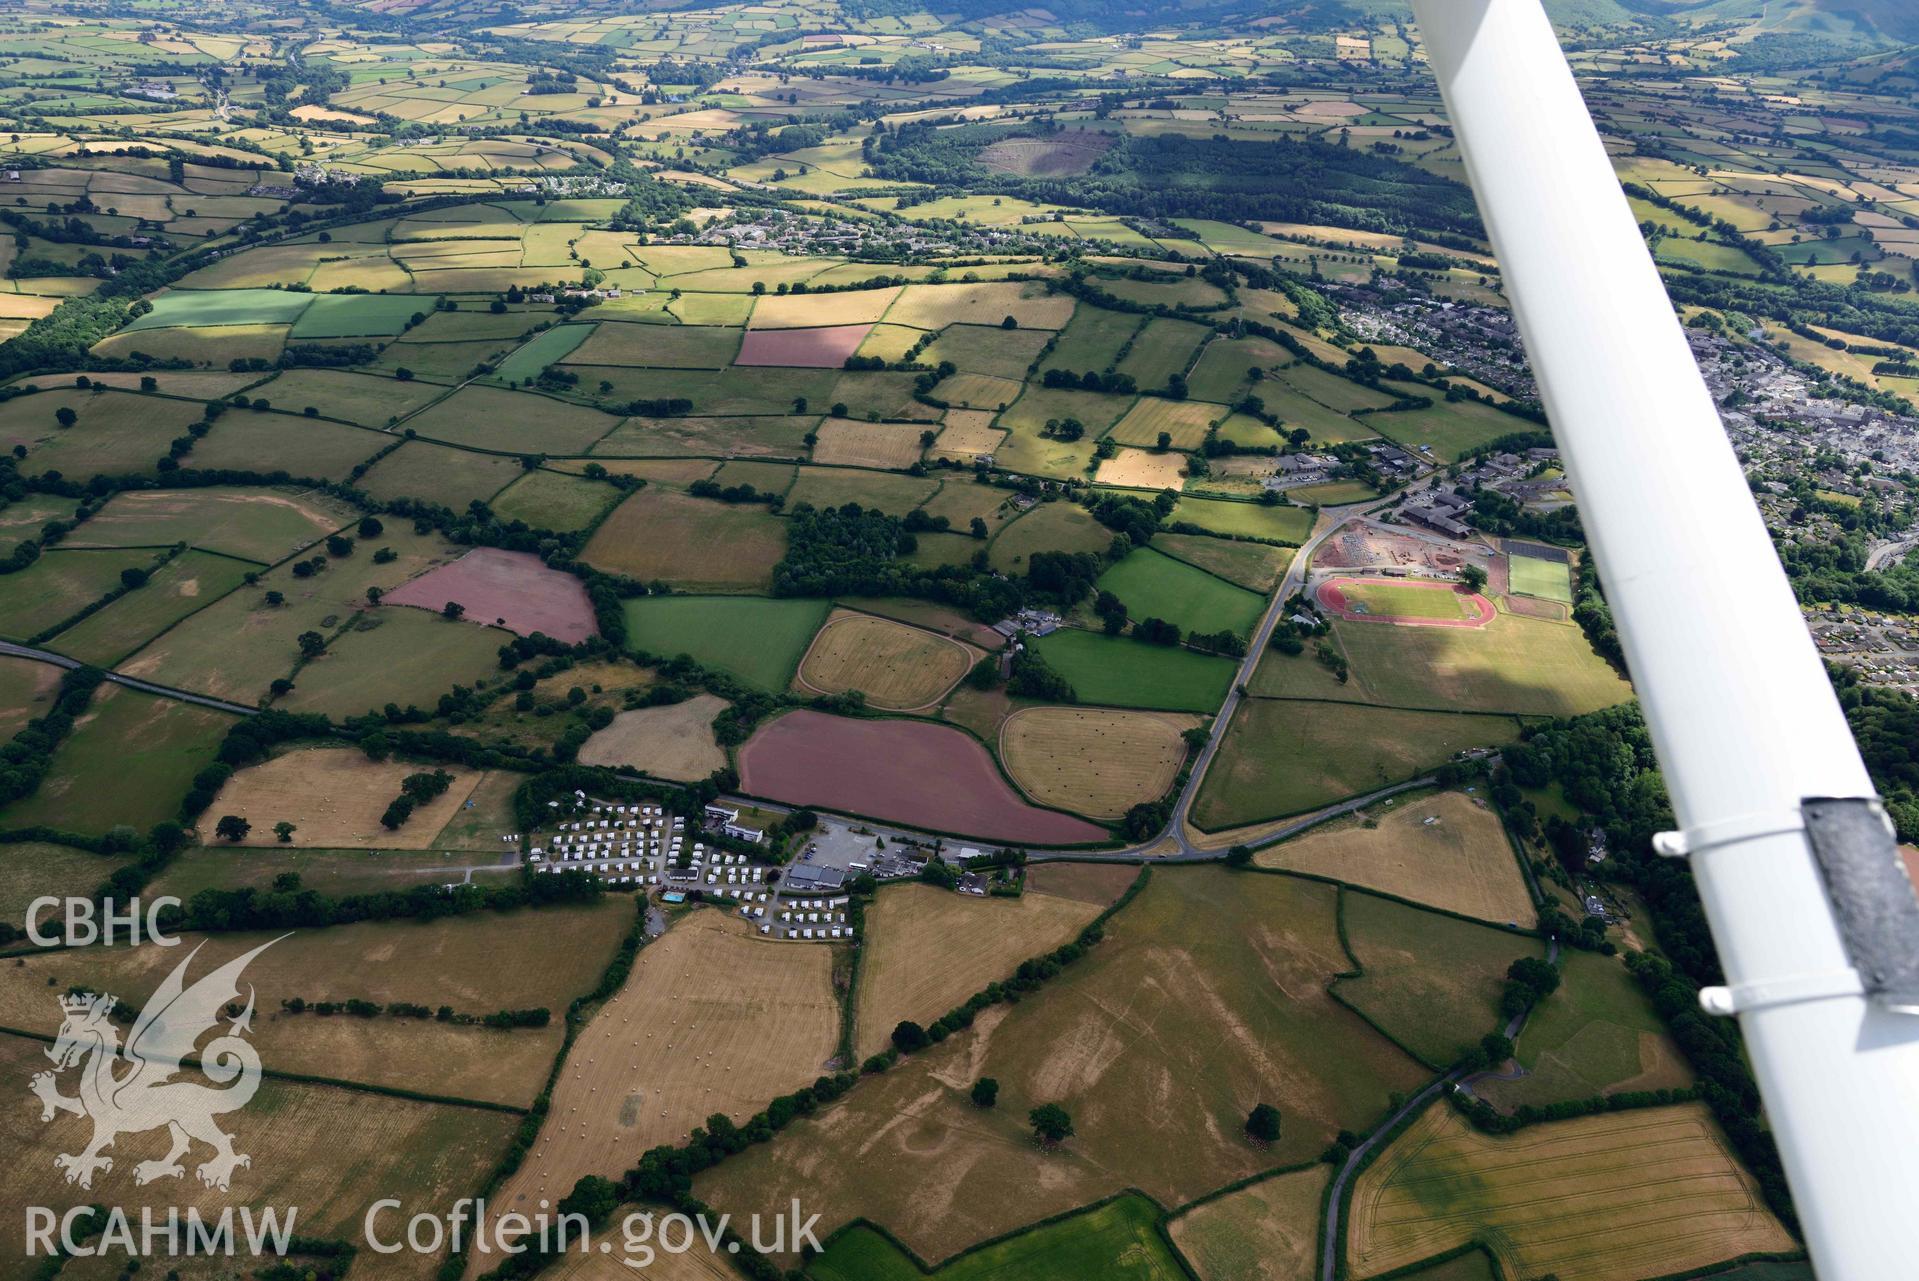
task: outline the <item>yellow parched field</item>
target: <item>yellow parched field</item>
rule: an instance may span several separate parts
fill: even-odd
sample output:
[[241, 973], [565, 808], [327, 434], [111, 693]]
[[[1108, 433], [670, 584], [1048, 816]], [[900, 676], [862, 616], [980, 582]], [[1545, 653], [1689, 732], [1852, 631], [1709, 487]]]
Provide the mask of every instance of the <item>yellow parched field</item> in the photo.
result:
[[1182, 490], [1184, 483], [1185, 456], [1176, 452], [1159, 453], [1141, 449], [1121, 447], [1115, 456], [1101, 462], [1096, 476], [1097, 484], [1157, 490], [1164, 489]]
[[495, 1211], [533, 1213], [542, 1197], [557, 1201], [586, 1173], [617, 1177], [655, 1145], [681, 1142], [710, 1115], [721, 1112], [742, 1124], [771, 1100], [821, 1076], [838, 1040], [839, 1011], [832, 980], [833, 953], [828, 947], [779, 946], [760, 939], [737, 917], [704, 908], [682, 919], [643, 949], [620, 993], [599, 1010], [574, 1044], [555, 1088], [547, 1120], [520, 1170], [490, 1200]]
[[887, 1048], [892, 1030], [903, 1019], [929, 1024], [985, 987], [1010, 975], [1022, 961], [1067, 943], [1103, 909], [1103, 904], [1030, 890], [1018, 899], [972, 897], [917, 883], [886, 888], [869, 910], [856, 1009], [856, 1054], [861, 1059]]
[[884, 618], [841, 610], [830, 617], [815, 637], [800, 663], [797, 678], [800, 685], [821, 693], [835, 694], [857, 689], [865, 693], [869, 705], [890, 710], [916, 710], [934, 704], [965, 675], [982, 654], [964, 643]]
[[921, 434], [926, 429], [923, 425], [904, 423], [875, 423], [828, 417], [819, 425], [811, 460], [817, 463], [902, 471], [920, 459], [922, 451]]
[[239, 845], [280, 847], [273, 825], [284, 820], [296, 825], [289, 844], [296, 847], [426, 849], [460, 809], [482, 776], [482, 772], [456, 767], [448, 769], [454, 780], [446, 792], [417, 808], [402, 827], [389, 831], [379, 821], [387, 806], [400, 795], [402, 779], [435, 768], [399, 761], [374, 762], [354, 748], [314, 748], [294, 751], [240, 771], [227, 781], [208, 810], [208, 832], [215, 818], [233, 814], [251, 823], [251, 830]]
[[726, 764], [726, 755], [713, 738], [713, 719], [730, 704], [714, 695], [700, 694], [679, 703], [619, 712], [610, 726], [593, 734], [581, 748], [577, 757], [583, 765], [627, 766], [658, 778], [687, 781], [704, 778]]
[[[482, 914], [432, 921], [367, 922], [290, 933], [253, 960], [244, 978], [256, 993], [253, 1040], [267, 1069], [522, 1107], [531, 1105], [558, 1051], [566, 1005], [593, 986], [635, 918], [631, 900], [610, 898], [597, 905]], [[187, 973], [188, 982], [274, 937], [252, 932], [184, 937], [182, 947], [86, 948], [35, 955], [0, 970], [0, 1026], [51, 1035], [62, 1017], [56, 997], [76, 985], [140, 1006], [194, 947], [203, 945]], [[358, 999], [380, 1004], [400, 1001], [479, 1016], [506, 1009], [549, 1008], [553, 1017], [548, 1027], [504, 1030], [428, 1019], [287, 1012], [281, 1003], [294, 997], [309, 1003]], [[396, 877], [396, 890], [418, 882]]]
[[1013, 714], [1000, 727], [999, 746], [1002, 762], [1016, 784], [1037, 803], [1069, 809], [1096, 818], [1120, 818], [1135, 804], [1155, 800], [1168, 790], [1187, 752], [1182, 733], [1201, 724], [1201, 717], [1171, 713], [1049, 706], [1025, 708]]
[[1368, 828], [1363, 819], [1353, 819], [1258, 852], [1257, 866], [1320, 875], [1490, 922], [1532, 925], [1537, 919], [1528, 889], [1496, 814], [1463, 793], [1447, 792], [1368, 811], [1378, 825]]
[[748, 327], [757, 329], [836, 326], [877, 322], [899, 295], [901, 287], [894, 287], [871, 290], [762, 296], [756, 301]]
[[[90, 1119], [62, 1114], [43, 1124], [37, 1106], [11, 1106], [0, 1113], [0, 1147], [9, 1157], [0, 1167], [0, 1197], [10, 1206], [45, 1206], [58, 1213], [91, 1203], [124, 1206], [139, 1238], [139, 1207], [152, 1206], [158, 1223], [165, 1224], [169, 1207], [195, 1208], [210, 1222], [232, 1207], [239, 1235], [238, 1206], [273, 1207], [297, 1207], [295, 1234], [360, 1242], [363, 1216], [376, 1200], [398, 1198], [410, 1208], [441, 1207], [475, 1194], [510, 1139], [520, 1117], [512, 1113], [409, 1100], [334, 1087], [267, 1079], [247, 1106], [220, 1118], [221, 1125], [252, 1164], [235, 1171], [227, 1193], [203, 1186], [195, 1172], [211, 1150], [197, 1143], [185, 1159], [185, 1175], [136, 1185], [134, 1166], [166, 1155], [168, 1144], [164, 1131], [122, 1134], [111, 1151], [115, 1168], [97, 1176], [91, 1191], [67, 1182], [54, 1156], [81, 1152], [93, 1130]], [[41, 1041], [0, 1034], [0, 1075], [21, 1083], [48, 1066]], [[435, 1276], [441, 1255], [405, 1251], [379, 1260], [368, 1276], [423, 1280]], [[0, 1258], [25, 1258], [24, 1217], [15, 1213], [0, 1224]], [[382, 1219], [382, 1231], [405, 1224], [405, 1214]], [[62, 1090], [72, 1093], [73, 1073], [67, 1073]]]
[[1506, 1137], [1479, 1134], [1443, 1101], [1434, 1105], [1357, 1181], [1352, 1198], [1348, 1258], [1355, 1278], [1377, 1276], [1474, 1240], [1487, 1244], [1508, 1276], [1556, 1275], [1563, 1281], [1629, 1281], [1684, 1272], [1750, 1253], [1790, 1251], [1796, 1244], [1764, 1204], [1750, 1176], [1739, 1166], [1703, 1104], [1635, 1110], [1541, 1124]]
[[944, 424], [932, 448], [933, 455], [968, 462], [983, 454], [992, 454], [1004, 440], [1007, 432], [993, 426], [994, 412], [983, 410], [949, 409], [944, 417]]

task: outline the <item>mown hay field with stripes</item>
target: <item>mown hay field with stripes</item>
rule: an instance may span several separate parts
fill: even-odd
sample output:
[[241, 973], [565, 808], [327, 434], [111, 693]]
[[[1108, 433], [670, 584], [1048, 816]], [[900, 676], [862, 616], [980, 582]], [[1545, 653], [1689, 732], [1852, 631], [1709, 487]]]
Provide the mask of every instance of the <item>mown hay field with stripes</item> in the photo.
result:
[[1509, 1277], [1557, 1276], [1563, 1281], [1629, 1281], [1684, 1272], [1751, 1253], [1791, 1251], [1796, 1243], [1765, 1206], [1756, 1185], [1735, 1159], [1704, 1104], [1631, 1110], [1532, 1126], [1510, 1136], [1483, 1136], [1443, 1102], [1430, 1107], [1357, 1181], [1351, 1201], [1347, 1255], [1353, 1277], [1375, 1277], [1474, 1240], [1486, 1242]]

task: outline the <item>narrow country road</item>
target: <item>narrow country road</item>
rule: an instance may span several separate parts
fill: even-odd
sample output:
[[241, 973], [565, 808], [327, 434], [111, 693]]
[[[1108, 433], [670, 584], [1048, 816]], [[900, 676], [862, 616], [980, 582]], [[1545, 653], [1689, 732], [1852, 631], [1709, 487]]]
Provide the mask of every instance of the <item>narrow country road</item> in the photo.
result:
[[[1336, 1281], [1340, 1248], [1343, 1242], [1341, 1231], [1344, 1198], [1348, 1186], [1368, 1158], [1405, 1119], [1430, 1103], [1439, 1092], [1460, 1082], [1465, 1074], [1454, 1068], [1433, 1081], [1411, 1098], [1352, 1150], [1336, 1176], [1331, 1187], [1323, 1226], [1320, 1255], [1321, 1281]], [[1505, 1036], [1516, 1040], [1528, 1017], [1529, 1011], [1515, 1016], [1506, 1025]], [[1558, 941], [1549, 941], [1547, 961], [1556, 965], [1560, 954]]]
[[[103, 675], [107, 681], [140, 691], [225, 712], [249, 716], [259, 713], [260, 708], [188, 691], [105, 670]], [[70, 657], [51, 651], [0, 640], [0, 655], [25, 658], [72, 670], [86, 665]]]

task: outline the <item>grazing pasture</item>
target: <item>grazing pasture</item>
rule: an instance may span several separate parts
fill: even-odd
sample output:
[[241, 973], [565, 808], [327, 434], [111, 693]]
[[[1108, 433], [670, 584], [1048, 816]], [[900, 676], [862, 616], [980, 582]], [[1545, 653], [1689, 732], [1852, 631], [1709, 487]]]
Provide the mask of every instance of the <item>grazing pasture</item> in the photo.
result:
[[1113, 311], [1081, 303], [1060, 335], [1053, 351], [1041, 364], [1041, 370], [1062, 369], [1078, 374], [1101, 371], [1115, 364], [1119, 351], [1137, 332], [1144, 322], [1138, 314]]
[[568, 324], [554, 327], [538, 333], [510, 353], [497, 364], [491, 376], [494, 380], [512, 385], [536, 379], [549, 366], [565, 360], [595, 333], [598, 326], [586, 324]]
[[1163, 317], [1150, 318], [1134, 340], [1131, 350], [1118, 366], [1118, 371], [1133, 376], [1142, 390], [1167, 387], [1171, 378], [1187, 371], [1200, 347], [1212, 334], [1208, 327], [1187, 321]]
[[928, 1026], [987, 986], [1010, 976], [1022, 961], [1067, 943], [1102, 910], [1103, 904], [1039, 892], [1030, 888], [1018, 898], [977, 898], [922, 884], [891, 885], [868, 907], [857, 997], [855, 1055], [861, 1060], [886, 1048], [895, 1025], [909, 1019]]
[[1129, 638], [1112, 637], [1067, 627], [1032, 642], [1050, 666], [1068, 680], [1083, 703], [1167, 711], [1214, 712], [1224, 700], [1235, 671], [1235, 661], [1180, 648], [1155, 645]]
[[101, 834], [122, 823], [143, 831], [174, 814], [194, 775], [210, 763], [233, 718], [227, 714], [106, 683], [97, 690], [90, 707], [55, 752], [49, 774], [35, 793], [9, 805], [0, 816], [8, 827], [45, 826], [68, 832]]
[[0, 577], [0, 636], [23, 643], [63, 622], [122, 585], [121, 574], [127, 570], [144, 570], [153, 566], [158, 554], [151, 548], [120, 550], [109, 549], [88, 551], [56, 549], [43, 554], [23, 570]]
[[849, 719], [804, 709], [786, 713], [762, 726], [737, 754], [742, 789], [749, 794], [796, 805], [809, 805], [896, 822], [931, 831], [1041, 845], [1083, 844], [1107, 839], [1106, 831], [1082, 820], [1026, 804], [998, 773], [988, 752], [972, 737], [952, 727], [924, 721]]
[[[805, 503], [818, 508], [836, 507], [851, 502], [866, 508], [902, 515], [923, 503], [938, 489], [940, 482], [931, 478], [847, 468], [809, 466], [798, 469], [785, 496], [788, 507]], [[731, 483], [721, 476], [722, 483]]]
[[1337, 880], [1489, 922], [1531, 926], [1536, 918], [1531, 896], [1498, 817], [1480, 802], [1456, 791], [1387, 800], [1366, 813], [1366, 817], [1322, 826], [1289, 841], [1260, 850], [1255, 857], [1260, 867], [1297, 871]]
[[286, 371], [253, 391], [255, 396], [266, 396], [278, 409], [297, 414], [312, 406], [323, 416], [378, 427], [405, 416], [445, 394], [445, 388], [433, 384], [330, 369], [298, 369]]
[[551, 1109], [520, 1170], [488, 1199], [495, 1212], [535, 1213], [539, 1199], [558, 1200], [584, 1175], [629, 1169], [653, 1145], [683, 1143], [692, 1129], [717, 1112], [742, 1125], [770, 1100], [821, 1076], [838, 1040], [839, 1011], [832, 984], [833, 952], [827, 947], [784, 947], [756, 937], [744, 922], [714, 910], [700, 910], [682, 917], [641, 951], [623, 988], [597, 1010], [574, 1044], [554, 1088]]
[[289, 710], [322, 712], [337, 719], [384, 708], [388, 704], [430, 706], [457, 683], [471, 686], [498, 673], [498, 649], [508, 641], [509, 633], [477, 622], [455, 622], [414, 609], [393, 608], [356, 612], [328, 642], [324, 654], [299, 669], [294, 690], [275, 705]]
[[450, 564], [438, 566], [384, 594], [382, 604], [414, 606], [439, 613], [452, 603], [463, 607], [463, 617], [473, 622], [500, 626], [519, 635], [543, 634], [568, 644], [579, 644], [598, 632], [592, 605], [581, 580], [572, 574], [549, 568], [534, 554], [483, 547], [473, 549]]
[[582, 454], [617, 426], [617, 419], [598, 410], [548, 396], [472, 384], [441, 400], [409, 420], [405, 425], [422, 437], [477, 449], [531, 453]]
[[[65, 389], [20, 396], [0, 405], [0, 444], [9, 449], [25, 447], [29, 452], [19, 466], [23, 474], [41, 476], [56, 470], [69, 480], [81, 480], [96, 475], [120, 476], [150, 471], [158, 457], [166, 453], [170, 442], [202, 415], [203, 406], [198, 402], [116, 391]], [[58, 426], [57, 415], [61, 408], [73, 409], [79, 419], [73, 427]]]
[[212, 432], [197, 444], [190, 458], [194, 467], [212, 470], [227, 468], [250, 471], [260, 468], [262, 460], [271, 460], [271, 470], [284, 471], [290, 478], [347, 480], [353, 469], [393, 442], [393, 437], [358, 427], [278, 413], [229, 414], [217, 422]]
[[436, 445], [424, 440], [407, 441], [364, 474], [358, 484], [374, 497], [388, 501], [408, 497], [430, 501], [463, 512], [473, 500], [487, 501], [523, 472], [518, 459], [506, 455], [482, 453]]
[[618, 712], [609, 726], [593, 734], [580, 749], [577, 757], [582, 764], [631, 768], [655, 777], [689, 782], [704, 778], [727, 765], [727, 755], [714, 739], [712, 727], [715, 717], [730, 704], [712, 694], [698, 694], [681, 702]]
[[723, 369], [731, 362], [739, 346], [741, 332], [733, 327], [623, 323], [607, 322], [592, 328], [591, 334], [565, 357], [568, 365], [703, 369]]
[[1414, 711], [1358, 705], [1309, 704], [1255, 697], [1242, 701], [1199, 791], [1192, 821], [1204, 830], [1217, 831], [1306, 811], [1407, 778], [1434, 767], [1468, 747], [1502, 745], [1518, 737], [1518, 723], [1511, 717]]
[[[938, 1281], [1054, 1281], [1061, 1278], [1099, 1278], [1103, 1281], [1181, 1281], [1186, 1275], [1158, 1229], [1160, 1208], [1145, 1197], [1131, 1193], [996, 1242], [952, 1260], [931, 1274]], [[857, 1225], [835, 1238], [809, 1266], [808, 1275], [820, 1281], [901, 1281], [926, 1275], [893, 1243], [866, 1225]]]
[[1505, 1027], [1499, 1004], [1508, 967], [1521, 957], [1543, 955], [1542, 941], [1495, 927], [1471, 923], [1358, 891], [1341, 895], [1340, 906], [1345, 938], [1364, 973], [1336, 981], [1335, 992], [1397, 1041], [1436, 1069], [1456, 1062], [1486, 1034]]
[[1293, 559], [1292, 549], [1201, 535], [1161, 533], [1152, 539], [1150, 546], [1155, 550], [1253, 591], [1268, 594], [1277, 586]]
[[1157, 618], [1174, 623], [1188, 634], [1227, 631], [1248, 637], [1266, 607], [1264, 597], [1150, 548], [1139, 548], [1111, 566], [1098, 578], [1097, 587], [1120, 598], [1134, 619]]
[[770, 587], [773, 566], [785, 554], [786, 532], [783, 521], [758, 505], [730, 504], [698, 498], [658, 486], [650, 486], [631, 495], [602, 521], [582, 552], [581, 559], [601, 569], [644, 581], [659, 580], [689, 591], [750, 591]]
[[1486, 1242], [1508, 1276], [1558, 1275], [1566, 1281], [1619, 1281], [1689, 1271], [1750, 1253], [1791, 1251], [1795, 1243], [1767, 1209], [1750, 1177], [1738, 1164], [1704, 1104], [1634, 1110], [1535, 1125], [1510, 1136], [1479, 1135], [1448, 1106], [1435, 1103], [1357, 1179], [1352, 1196], [1347, 1256], [1354, 1277], [1372, 1277], [1474, 1240]]
[[152, 299], [152, 310], [128, 323], [120, 332], [129, 333], [172, 327], [213, 327], [233, 325], [294, 324], [317, 296], [284, 290], [257, 288], [174, 289], [161, 293]]
[[1057, 501], [1038, 505], [1016, 517], [1000, 531], [989, 546], [989, 561], [994, 568], [1009, 573], [1024, 573], [1028, 559], [1037, 552], [1052, 551], [1103, 553], [1112, 543], [1114, 534], [1076, 503]]
[[1074, 312], [1074, 298], [1064, 294], [1048, 294], [1044, 285], [1037, 282], [994, 282], [965, 284], [913, 284], [906, 286], [885, 317], [888, 323], [938, 330], [952, 324], [1000, 325], [1008, 315], [1014, 317], [1020, 327], [1051, 330], [1062, 329]]
[[1175, 1246], [1190, 1261], [1202, 1281], [1295, 1281], [1311, 1274], [1318, 1252], [1322, 1203], [1332, 1168], [1321, 1162], [1303, 1169], [1276, 1174], [1179, 1214], [1167, 1227]]
[[353, 295], [317, 294], [293, 323], [289, 337], [294, 341], [351, 337], [390, 337], [404, 332], [413, 317], [423, 318], [433, 311], [438, 299], [432, 296], [363, 294]]
[[642, 653], [671, 657], [684, 653], [769, 692], [784, 690], [792, 680], [800, 660], [828, 612], [829, 604], [822, 600], [670, 595], [635, 598], [625, 603], [630, 645]]
[[[1200, 867], [1154, 869], [1145, 891], [1106, 924], [1104, 940], [1034, 997], [983, 1012], [971, 1027], [860, 1086], [845, 1099], [696, 1179], [696, 1196], [734, 1214], [784, 1205], [794, 1187], [811, 1187], [829, 1230], [858, 1216], [881, 1224], [923, 1259], [942, 1259], [972, 1244], [1132, 1187], [1172, 1206], [1274, 1166], [1315, 1159], [1339, 1128], [1366, 1130], [1385, 1114], [1391, 1091], [1413, 1089], [1426, 1073], [1324, 991], [1328, 979], [1351, 966], [1336, 935], [1334, 887]], [[1051, 1100], [1070, 1111], [1077, 1135], [1052, 1152], [1035, 1146], [1025, 1117], [1029, 1108]], [[1250, 1106], [1264, 1099], [1286, 1118], [1282, 1140], [1265, 1151], [1247, 1142], [1241, 1129]], [[982, 1075], [1000, 1081], [998, 1107], [977, 1109], [966, 1094]]]
[[1693, 1082], [1686, 1061], [1649, 998], [1617, 958], [1569, 948], [1560, 957], [1561, 985], [1535, 1007], [1520, 1037], [1516, 1054], [1526, 1073], [1516, 1079], [1487, 1078], [1474, 1086], [1488, 1101], [1501, 1108], [1530, 1104], [1535, 1106], [1621, 1092], [1685, 1087]]
[[[24, 930], [26, 910], [35, 899], [44, 896], [89, 896], [128, 861], [125, 855], [103, 855], [64, 845], [27, 840], [0, 846], [0, 922], [18, 930]], [[51, 915], [43, 908], [39, 919], [51, 923]]]
[[916, 710], [932, 706], [965, 675], [981, 653], [961, 642], [888, 619], [841, 610], [828, 619], [813, 640], [798, 668], [797, 682], [805, 688], [829, 695], [860, 689], [870, 706], [890, 710]]
[[[236, 772], [223, 786], [207, 813], [240, 816], [253, 827], [238, 845], [257, 848], [381, 848], [415, 850], [428, 848], [469, 797], [482, 774], [457, 766], [446, 769], [454, 781], [444, 793], [419, 806], [399, 829], [386, 829], [379, 819], [389, 804], [401, 794], [401, 781], [409, 775], [434, 768], [395, 760], [375, 762], [354, 747], [297, 749]], [[297, 825], [290, 842], [281, 842], [272, 829], [281, 820]]]
[[1182, 497], [1170, 518], [1171, 523], [1187, 523], [1223, 537], [1262, 539], [1293, 546], [1302, 544], [1313, 529], [1314, 513], [1308, 509], [1286, 505], [1268, 506], [1263, 503], [1189, 497]]
[[259, 568], [251, 562], [189, 549], [156, 569], [143, 585], [57, 633], [47, 644], [61, 653], [95, 665], [111, 666], [184, 617], [208, 605], [240, 586], [247, 574]]
[[1167, 792], [1189, 750], [1182, 734], [1202, 723], [1199, 717], [1168, 713], [1038, 705], [1017, 710], [1001, 724], [998, 743], [1001, 760], [1015, 783], [1034, 801], [1101, 819], [1120, 819], [1135, 805], [1156, 800]]
[[622, 498], [622, 491], [610, 484], [543, 468], [526, 474], [498, 494], [490, 505], [503, 520], [523, 520], [532, 527], [563, 533], [577, 532], [595, 524], [603, 514]]
[[64, 547], [155, 547], [184, 542], [196, 548], [273, 564], [342, 528], [357, 517], [356, 510], [323, 494], [286, 490], [246, 488], [199, 488], [188, 490], [138, 490], [121, 492], [63, 542]]
[[1163, 433], [1169, 437], [1168, 445], [1171, 449], [1189, 451], [1199, 448], [1211, 427], [1226, 417], [1228, 412], [1224, 406], [1202, 401], [1170, 400], [1148, 396], [1141, 398], [1108, 433], [1109, 438], [1121, 444], [1147, 448], [1157, 447], [1159, 436]]

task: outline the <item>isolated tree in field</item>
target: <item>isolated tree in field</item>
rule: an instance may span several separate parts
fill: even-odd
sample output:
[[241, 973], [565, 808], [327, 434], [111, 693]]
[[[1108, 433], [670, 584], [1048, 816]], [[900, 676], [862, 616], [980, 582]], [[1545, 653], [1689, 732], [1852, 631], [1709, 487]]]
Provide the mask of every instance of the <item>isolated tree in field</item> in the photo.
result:
[[1048, 1103], [1032, 1109], [1029, 1114], [1029, 1119], [1037, 1139], [1042, 1143], [1049, 1146], [1058, 1144], [1075, 1133], [1069, 1113], [1058, 1104]]
[[289, 821], [283, 820], [276, 823], [273, 829], [280, 843], [290, 843], [292, 834], [297, 830], [296, 825]]
[[973, 538], [983, 540], [989, 536], [989, 528], [986, 521], [982, 517], [976, 516], [970, 519], [969, 532]]
[[796, 415], [803, 415], [807, 413], [808, 405], [807, 397], [796, 397], [793, 402], [793, 413]]
[[458, 620], [464, 615], [465, 607], [458, 602], [449, 600], [443, 607], [442, 612], [443, 617], [450, 620]]
[[922, 1026], [912, 1020], [905, 1020], [897, 1024], [891, 1035], [892, 1044], [903, 1053], [910, 1053], [925, 1047], [928, 1043], [928, 1035]]
[[56, 410], [55, 418], [59, 426], [63, 428], [70, 428], [76, 424], [78, 420], [77, 412], [70, 407], [62, 406]]
[[309, 630], [299, 634], [296, 641], [301, 654], [304, 658], [311, 659], [318, 657], [325, 649], [325, 639], [319, 632]]
[[1264, 1143], [1273, 1143], [1279, 1139], [1281, 1131], [1281, 1115], [1277, 1109], [1270, 1104], [1260, 1103], [1251, 1110], [1245, 1126], [1246, 1133], [1255, 1140]]
[[1157, 434], [1156, 443], [1156, 451], [1161, 453], [1168, 452], [1172, 442], [1172, 435], [1168, 432], [1162, 431]]
[[1469, 592], [1477, 593], [1483, 590], [1487, 583], [1488, 575], [1484, 568], [1476, 564], [1466, 564], [1460, 572], [1460, 584]]
[[245, 838], [251, 830], [251, 824], [242, 817], [228, 814], [218, 819], [215, 828], [215, 833], [218, 838], [237, 843]]
[[365, 598], [370, 605], [379, 605], [383, 596], [383, 589], [375, 585], [369, 585], [365, 592]]
[[971, 1090], [971, 1098], [976, 1107], [987, 1108], [995, 1106], [1000, 1085], [995, 1078], [984, 1077], [976, 1081]]
[[363, 538], [369, 538], [376, 537], [384, 531], [383, 523], [375, 516], [366, 516], [358, 524], [358, 534]]

